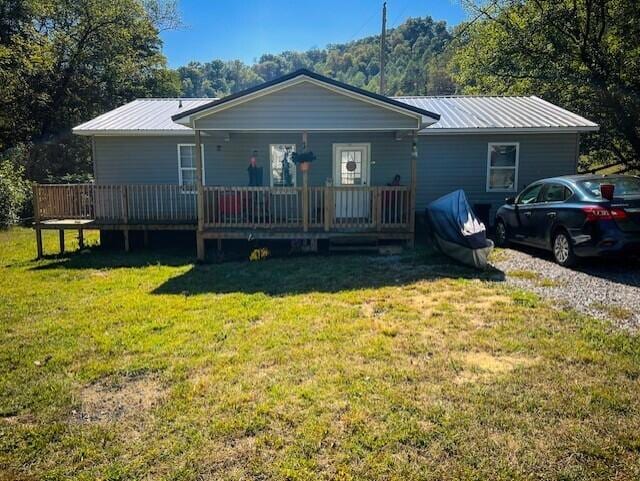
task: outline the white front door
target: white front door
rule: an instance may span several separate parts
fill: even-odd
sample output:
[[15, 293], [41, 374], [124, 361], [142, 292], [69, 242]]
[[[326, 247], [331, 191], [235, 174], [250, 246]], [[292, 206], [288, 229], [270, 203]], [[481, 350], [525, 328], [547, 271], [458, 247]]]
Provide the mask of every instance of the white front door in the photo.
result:
[[346, 188], [336, 190], [335, 207], [336, 218], [345, 219], [368, 219], [371, 211], [371, 198], [369, 190], [364, 188], [369, 186], [370, 180], [370, 144], [361, 143], [357, 144], [334, 144], [333, 149], [334, 175], [334, 185]]

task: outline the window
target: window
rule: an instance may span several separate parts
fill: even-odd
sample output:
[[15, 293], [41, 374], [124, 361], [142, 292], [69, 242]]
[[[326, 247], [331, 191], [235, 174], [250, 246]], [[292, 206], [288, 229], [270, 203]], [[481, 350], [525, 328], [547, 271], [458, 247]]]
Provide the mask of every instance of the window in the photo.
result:
[[270, 147], [270, 178], [272, 187], [296, 187], [296, 167], [291, 157], [296, 150], [295, 144], [272, 144]]
[[562, 202], [568, 199], [572, 194], [571, 190], [564, 185], [552, 183], [553, 184], [548, 184], [545, 192], [543, 196], [543, 202]]
[[341, 185], [361, 185], [363, 182], [362, 174], [363, 152], [359, 150], [340, 150], [340, 163]]
[[[197, 189], [196, 184], [196, 165], [195, 144], [178, 144], [178, 157], [179, 179], [179, 184], [182, 188], [182, 193], [195, 193]], [[203, 184], [205, 183], [204, 160], [204, 145], [201, 145], [202, 149], [203, 177]]]
[[517, 190], [518, 165], [519, 147], [519, 143], [488, 143], [488, 150], [487, 173], [487, 191], [508, 192]]
[[544, 184], [537, 184], [526, 189], [522, 192], [518, 198], [516, 203], [521, 205], [525, 205], [529, 204], [536, 203], [541, 189]]

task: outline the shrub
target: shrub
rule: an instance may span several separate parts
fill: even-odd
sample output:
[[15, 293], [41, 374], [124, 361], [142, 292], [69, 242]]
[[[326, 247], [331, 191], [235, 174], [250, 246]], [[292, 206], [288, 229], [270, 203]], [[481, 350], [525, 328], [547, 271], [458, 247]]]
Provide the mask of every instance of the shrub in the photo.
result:
[[24, 177], [24, 168], [18, 165], [9, 157], [0, 158], [0, 228], [5, 228], [19, 221], [21, 215], [29, 198], [30, 188], [29, 182]]

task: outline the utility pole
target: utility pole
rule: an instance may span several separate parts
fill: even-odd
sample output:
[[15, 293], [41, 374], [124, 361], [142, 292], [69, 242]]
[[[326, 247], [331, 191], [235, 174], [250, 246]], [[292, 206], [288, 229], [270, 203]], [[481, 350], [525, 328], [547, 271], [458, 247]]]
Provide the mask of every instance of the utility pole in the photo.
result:
[[386, 41], [386, 31], [387, 9], [386, 7], [387, 3], [383, 1], [382, 20], [382, 27], [380, 45], [380, 78], [379, 93], [383, 96], [385, 93], [385, 63]]

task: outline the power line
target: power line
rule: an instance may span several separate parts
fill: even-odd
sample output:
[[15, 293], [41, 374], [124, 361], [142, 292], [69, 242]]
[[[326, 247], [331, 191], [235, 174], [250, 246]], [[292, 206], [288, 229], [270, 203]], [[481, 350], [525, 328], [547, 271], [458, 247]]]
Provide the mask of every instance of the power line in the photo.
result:
[[406, 2], [400, 12], [395, 18], [394, 21], [390, 24], [390, 28], [391, 27], [397, 26], [396, 25], [401, 16], [405, 13], [408, 8], [410, 4], [410, 1], [406, 1]]
[[358, 30], [353, 34], [351, 38], [347, 43], [350, 43], [356, 39], [356, 38], [362, 31], [371, 21], [375, 16], [377, 16], [378, 11], [377, 8], [376, 8]]

